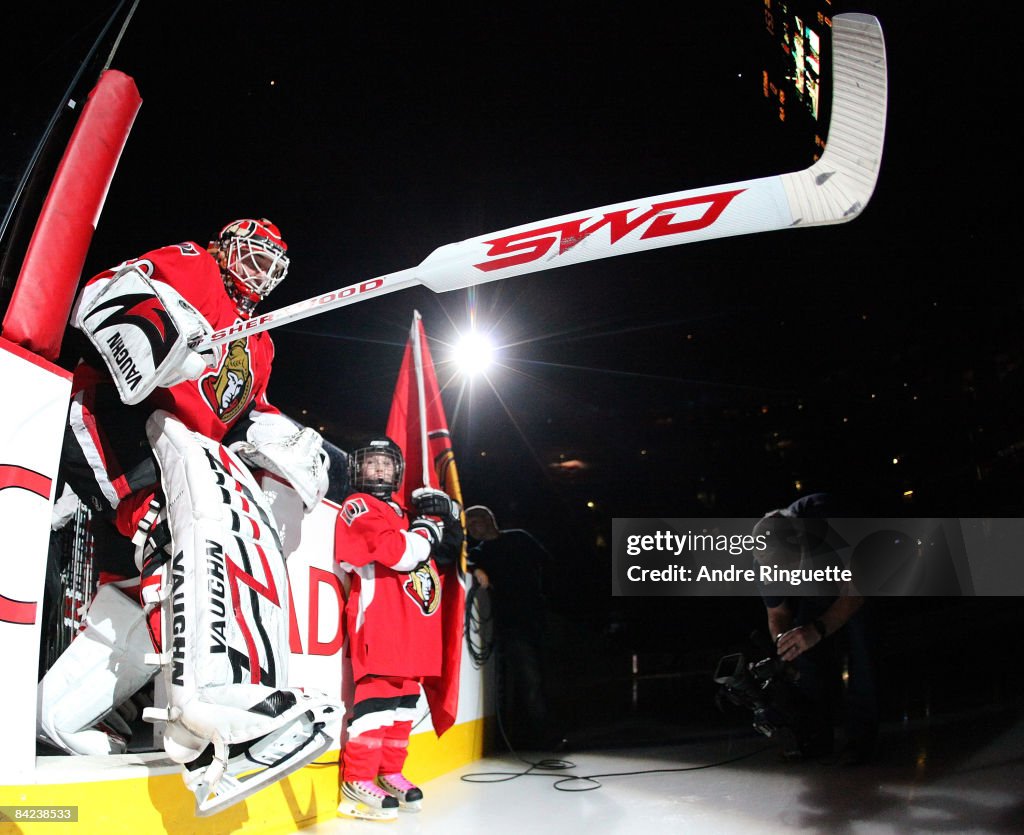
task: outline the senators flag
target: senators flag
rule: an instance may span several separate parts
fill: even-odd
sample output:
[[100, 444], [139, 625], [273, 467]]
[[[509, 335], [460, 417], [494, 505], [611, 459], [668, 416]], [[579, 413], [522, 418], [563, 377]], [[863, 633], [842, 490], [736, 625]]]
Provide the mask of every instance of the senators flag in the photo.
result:
[[[416, 488], [430, 486], [442, 490], [462, 505], [462, 497], [443, 403], [420, 314], [414, 311], [413, 323], [400, 368], [386, 430], [387, 435], [401, 447], [405, 460], [404, 479], [395, 496], [405, 508], [412, 508], [411, 495]], [[454, 724], [457, 715], [465, 601], [465, 555], [460, 564], [440, 567], [443, 644], [442, 672], [440, 676], [425, 678], [423, 684], [436, 734], [440, 736]]]

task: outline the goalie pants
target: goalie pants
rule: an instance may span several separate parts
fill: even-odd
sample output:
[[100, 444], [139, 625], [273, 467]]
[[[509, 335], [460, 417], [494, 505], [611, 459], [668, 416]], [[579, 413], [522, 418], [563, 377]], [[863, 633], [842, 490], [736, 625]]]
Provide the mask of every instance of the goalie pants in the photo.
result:
[[[129, 537], [134, 533], [129, 518], [121, 519], [119, 510], [122, 503], [139, 491], [154, 492], [159, 482], [159, 472], [146, 436], [145, 425], [148, 412], [141, 409], [127, 409], [120, 402], [113, 386], [93, 383], [77, 389], [73, 394], [63, 444], [61, 463], [62, 476], [90, 509], [117, 523], [122, 534]], [[81, 384], [89, 369], [80, 368], [76, 373], [76, 386]]]
[[[145, 432], [146, 412], [140, 409], [127, 409], [120, 402], [113, 386], [94, 383], [82, 386], [73, 394], [62, 447], [60, 476], [94, 515], [92, 533], [95, 539], [94, 553], [101, 583], [116, 582], [123, 590], [132, 593], [121, 581], [138, 576], [139, 570], [135, 561], [135, 548], [131, 540], [159, 487], [159, 471]], [[90, 369], [81, 365], [75, 374], [76, 387], [84, 381], [90, 382]]]
[[408, 752], [409, 738], [414, 720], [418, 717], [417, 708], [420, 698], [420, 682], [416, 679], [369, 675], [355, 682], [353, 711], [348, 723], [349, 738], [343, 751], [341, 777], [342, 781], [374, 780], [378, 775], [402, 771]]

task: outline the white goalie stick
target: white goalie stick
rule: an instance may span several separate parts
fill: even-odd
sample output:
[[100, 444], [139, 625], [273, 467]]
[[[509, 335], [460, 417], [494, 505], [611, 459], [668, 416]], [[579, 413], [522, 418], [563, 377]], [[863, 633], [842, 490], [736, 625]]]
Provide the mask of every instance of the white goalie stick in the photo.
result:
[[766, 231], [840, 223], [851, 220], [863, 210], [872, 195], [880, 166], [886, 117], [886, 54], [879, 20], [866, 14], [841, 14], [833, 17], [833, 81], [832, 110], [825, 152], [811, 167], [800, 171], [628, 201], [531, 223], [439, 247], [416, 267], [355, 283], [218, 330], [199, 349], [416, 285], [423, 285], [435, 292], [445, 292], [500, 279], [643, 250]]

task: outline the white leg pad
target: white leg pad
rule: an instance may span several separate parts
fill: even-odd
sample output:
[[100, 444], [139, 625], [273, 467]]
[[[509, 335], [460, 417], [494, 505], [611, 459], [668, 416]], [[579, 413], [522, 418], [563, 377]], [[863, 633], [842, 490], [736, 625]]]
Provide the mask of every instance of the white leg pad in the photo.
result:
[[156, 672], [156, 668], [145, 663], [145, 657], [152, 649], [142, 608], [112, 585], [100, 587], [88, 610], [85, 629], [76, 637], [43, 678], [38, 687], [38, 707], [37, 730], [44, 738], [70, 753], [87, 755], [121, 753], [125, 750], [124, 740], [92, 727], [115, 707], [144, 686]]
[[[341, 700], [318, 693], [288, 689], [289, 632], [288, 581], [281, 541], [268, 499], [239, 458], [216, 442], [191, 432], [166, 412], [155, 412], [146, 427], [160, 467], [172, 544], [172, 557], [162, 568], [162, 588], [169, 590], [161, 604], [164, 675], [168, 698], [163, 744], [170, 757], [186, 766], [185, 782], [196, 794], [197, 814], [209, 814], [239, 800], [315, 758], [331, 743], [323, 725], [343, 712]], [[255, 763], [254, 751], [266, 761]]]

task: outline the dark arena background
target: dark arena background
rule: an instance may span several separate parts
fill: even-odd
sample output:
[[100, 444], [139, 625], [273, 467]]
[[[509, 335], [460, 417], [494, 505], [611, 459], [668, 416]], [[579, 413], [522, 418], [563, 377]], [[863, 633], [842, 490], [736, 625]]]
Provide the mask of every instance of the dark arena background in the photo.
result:
[[[819, 490], [844, 497], [864, 516], [1015, 517], [1024, 514], [1024, 294], [1013, 269], [1019, 212], [1011, 211], [1009, 97], [993, 95], [1008, 69], [1005, 10], [961, 7], [950, 20], [932, 4], [735, 0], [684, 7], [477, 7], [463, 15], [447, 9], [346, 9], [342, 25], [329, 4], [142, 2], [120, 45], [115, 66], [136, 78], [144, 103], [111, 188], [84, 271], [86, 277], [158, 244], [212, 235], [230, 218], [263, 213], [280, 225], [293, 254], [293, 272], [267, 305], [272, 308], [418, 263], [439, 245], [584, 207], [806, 168], [827, 144], [831, 16], [847, 10], [877, 14], [886, 34], [890, 89], [885, 151], [876, 192], [864, 213], [850, 224], [716, 240], [553, 270], [437, 296], [419, 287], [277, 329], [271, 400], [343, 448], [383, 426], [412, 311], [421, 310], [442, 385], [465, 502], [492, 507], [501, 526], [527, 528], [548, 547], [548, 690], [562, 732], [574, 750], [661, 743], [721, 732], [752, 732], [748, 715], [716, 706], [715, 666], [729, 652], [759, 653], [755, 632], [767, 633], [759, 598], [615, 598], [611, 594], [611, 519], [626, 517], [756, 517]], [[1024, 630], [1022, 600], [1009, 597], [874, 598], [882, 721], [895, 737], [919, 728], [972, 751], [965, 727], [977, 728], [977, 746], [1017, 721], [1024, 679], [1015, 648]], [[115, 4], [63, 4], [55, 17], [45, 8], [11, 11], [10, 98], [4, 119], [0, 206], [7, 209], [59, 100]], [[0, 313], [6, 305], [46, 178], [39, 174], [12, 208], [0, 252]], [[498, 342], [497, 364], [484, 379], [465, 380], [448, 359], [448, 348], [472, 321]], [[39, 165], [52, 164], [59, 139], [41, 149]]]

